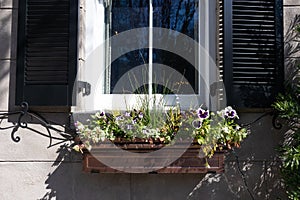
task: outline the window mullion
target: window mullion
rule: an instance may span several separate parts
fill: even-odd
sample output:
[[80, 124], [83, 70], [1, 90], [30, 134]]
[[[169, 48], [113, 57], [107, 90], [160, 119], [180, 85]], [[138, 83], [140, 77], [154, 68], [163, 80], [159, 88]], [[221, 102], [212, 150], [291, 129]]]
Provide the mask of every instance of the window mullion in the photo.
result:
[[149, 65], [148, 63], [149, 69], [149, 87], [148, 91], [149, 97], [150, 100], [153, 93], [152, 91], [153, 75], [153, 9], [152, 0], [149, 0]]

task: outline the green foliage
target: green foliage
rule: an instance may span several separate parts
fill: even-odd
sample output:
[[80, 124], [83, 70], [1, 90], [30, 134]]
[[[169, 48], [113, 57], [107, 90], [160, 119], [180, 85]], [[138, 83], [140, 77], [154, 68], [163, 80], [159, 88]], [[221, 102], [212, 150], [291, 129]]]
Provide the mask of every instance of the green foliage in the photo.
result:
[[296, 26], [295, 30], [297, 31], [295, 32], [300, 32], [300, 26], [298, 26], [300, 25]]
[[293, 120], [299, 119], [300, 107], [299, 103], [299, 99], [296, 98], [294, 94], [286, 93], [288, 94], [279, 94], [277, 100], [273, 105], [276, 110], [280, 113], [280, 117], [286, 119], [290, 121], [290, 120], [294, 121]]
[[158, 114], [158, 110], [151, 110], [145, 107], [138, 109], [129, 110], [123, 113], [117, 112], [111, 114], [103, 112], [99, 112], [92, 116], [91, 120], [85, 125], [80, 122], [76, 122], [76, 126], [82, 140], [87, 148], [102, 141], [109, 140], [114, 141], [119, 138], [131, 141], [142, 139], [146, 141], [152, 142], [156, 141], [168, 144], [179, 134], [181, 140], [186, 138], [195, 139], [202, 147], [203, 153], [208, 157], [212, 156], [217, 149], [225, 147], [229, 149], [233, 147], [239, 147], [241, 142], [247, 135], [247, 130], [239, 126], [235, 121], [238, 117], [237, 112], [230, 107], [228, 107], [217, 113], [210, 112], [201, 108], [196, 110], [182, 111], [179, 106], [175, 106], [162, 113]]
[[290, 199], [299, 199], [300, 195], [300, 136], [299, 121], [300, 113], [299, 115], [300, 108], [299, 101], [290, 94], [280, 95], [277, 101], [273, 106], [278, 110], [281, 117], [286, 120], [291, 130], [287, 132], [284, 143], [280, 150], [280, 155], [283, 163], [282, 170], [283, 177], [286, 185], [287, 193]]
[[300, 146], [296, 147], [291, 146], [291, 147], [286, 146], [282, 148], [282, 153], [281, 157], [283, 160], [283, 166], [281, 171], [285, 182], [286, 187], [286, 191], [288, 195], [289, 199], [298, 200], [299, 200], [300, 194], [300, 170], [299, 166], [300, 154]]
[[280, 149], [280, 156], [282, 160], [282, 174], [285, 182], [287, 194], [290, 199], [298, 200], [300, 197], [300, 96], [299, 98], [300, 90], [299, 79], [295, 79], [299, 73], [299, 68], [298, 66], [295, 74], [292, 81], [288, 82], [285, 93], [283, 94], [279, 94], [277, 99], [273, 106], [278, 112], [280, 117], [285, 120], [290, 129], [285, 135], [285, 139], [284, 143]]

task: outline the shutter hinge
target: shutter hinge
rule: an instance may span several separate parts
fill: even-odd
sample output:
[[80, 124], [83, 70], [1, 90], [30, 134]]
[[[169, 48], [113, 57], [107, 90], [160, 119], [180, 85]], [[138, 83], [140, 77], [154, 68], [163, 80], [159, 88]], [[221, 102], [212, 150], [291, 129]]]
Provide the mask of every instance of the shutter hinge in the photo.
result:
[[77, 81], [77, 83], [78, 93], [82, 92], [83, 97], [84, 96], [86, 96], [90, 95], [91, 91], [91, 84], [87, 82], [81, 81]]

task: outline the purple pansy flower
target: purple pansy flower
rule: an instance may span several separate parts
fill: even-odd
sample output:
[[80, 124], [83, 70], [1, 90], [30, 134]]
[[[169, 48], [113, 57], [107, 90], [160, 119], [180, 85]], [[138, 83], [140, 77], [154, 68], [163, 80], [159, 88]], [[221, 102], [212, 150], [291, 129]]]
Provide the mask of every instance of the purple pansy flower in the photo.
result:
[[95, 115], [96, 117], [100, 119], [100, 118], [104, 118], [105, 116], [105, 112], [103, 111], [99, 112], [98, 111]]
[[143, 114], [142, 112], [139, 112], [138, 117], [142, 119], [144, 115]]
[[101, 117], [105, 116], [105, 112], [103, 110], [100, 114]]
[[136, 118], [132, 120], [132, 124], [136, 124], [137, 123], [137, 119]]
[[233, 119], [236, 118], [238, 118], [237, 112], [230, 106], [229, 106], [225, 108], [225, 117]]
[[209, 110], [205, 110], [201, 108], [200, 107], [197, 111], [197, 114], [200, 119], [205, 119], [209, 118]]
[[116, 117], [116, 119], [117, 121], [124, 120], [124, 117], [120, 115]]
[[200, 120], [194, 120], [192, 123], [193, 127], [197, 129], [201, 128], [202, 124], [202, 121]]
[[130, 117], [131, 115], [129, 114], [131, 113], [126, 111], [125, 114], [126, 117]]

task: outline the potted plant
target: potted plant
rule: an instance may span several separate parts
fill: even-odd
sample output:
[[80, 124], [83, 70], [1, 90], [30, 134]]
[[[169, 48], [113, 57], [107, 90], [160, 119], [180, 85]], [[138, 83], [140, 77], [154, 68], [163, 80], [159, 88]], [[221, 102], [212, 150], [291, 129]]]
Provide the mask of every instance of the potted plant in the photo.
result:
[[[103, 111], [95, 113], [84, 125], [82, 122], [76, 122], [76, 127], [80, 137], [80, 142], [74, 146], [75, 150], [80, 151], [84, 153], [84, 167], [85, 171], [110, 172], [117, 172], [122, 171], [117, 167], [109, 167], [102, 163], [96, 161], [95, 156], [101, 152], [107, 152], [101, 157], [113, 157], [116, 159], [122, 159], [127, 156], [121, 156], [114, 146], [127, 151], [138, 153], [153, 152], [165, 148], [176, 146], [177, 147], [165, 151], [155, 158], [155, 163], [165, 155], [175, 154], [174, 162], [170, 163], [162, 168], [157, 170], [152, 168], [161, 173], [169, 172], [179, 173], [183, 172], [188, 173], [213, 171], [220, 172], [224, 170], [224, 151], [233, 147], [239, 147], [241, 142], [248, 135], [247, 130], [236, 123], [238, 117], [237, 113], [233, 108], [229, 106], [220, 111], [212, 112], [201, 107], [197, 109], [183, 110], [178, 105], [162, 111], [162, 110], [143, 108], [127, 110], [123, 112], [119, 111], [108, 113]], [[126, 161], [131, 163], [131, 154]], [[93, 148], [94, 154], [89, 153]], [[131, 169], [138, 166], [130, 166]], [[179, 154], [173, 153], [178, 151]]]

